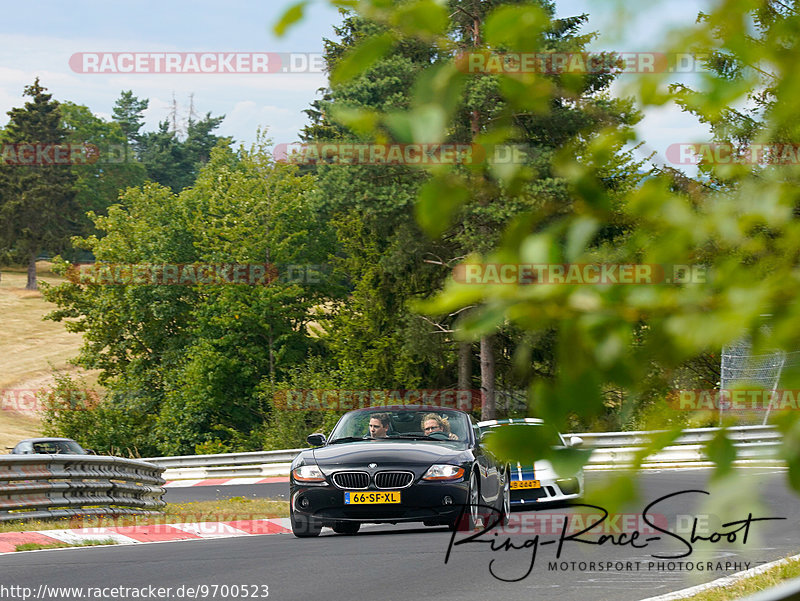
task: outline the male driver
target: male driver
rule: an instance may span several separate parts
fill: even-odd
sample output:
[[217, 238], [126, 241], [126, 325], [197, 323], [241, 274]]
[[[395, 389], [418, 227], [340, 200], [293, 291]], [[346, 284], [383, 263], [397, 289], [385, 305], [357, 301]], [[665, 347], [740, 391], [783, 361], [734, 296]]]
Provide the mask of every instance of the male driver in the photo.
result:
[[387, 437], [387, 432], [390, 426], [390, 417], [388, 413], [376, 413], [371, 415], [368, 427], [369, 431], [369, 435], [373, 438], [383, 438]]

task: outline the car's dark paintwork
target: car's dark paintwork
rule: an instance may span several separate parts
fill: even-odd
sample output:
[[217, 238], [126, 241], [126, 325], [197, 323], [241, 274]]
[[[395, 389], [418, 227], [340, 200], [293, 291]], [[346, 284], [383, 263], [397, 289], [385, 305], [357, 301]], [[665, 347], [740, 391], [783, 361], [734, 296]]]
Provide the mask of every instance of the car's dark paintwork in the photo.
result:
[[[317, 465], [325, 477], [325, 484], [309, 484], [296, 481], [293, 472], [290, 478], [290, 505], [293, 523], [306, 523], [316, 527], [331, 526], [338, 531], [346, 531], [349, 524], [355, 532], [359, 523], [380, 523], [423, 522], [429, 525], [448, 525], [455, 528], [463, 507], [469, 503], [471, 479], [474, 475], [478, 483], [479, 503], [488, 507], [481, 512], [490, 515], [494, 506], [502, 513], [508, 475], [507, 467], [500, 463], [479, 444], [474, 420], [464, 412], [437, 407], [409, 407], [397, 406], [362, 409], [348, 413], [365, 412], [387, 411], [396, 416], [408, 411], [436, 411], [466, 416], [468, 426], [459, 433], [465, 440], [398, 440], [370, 439], [334, 444], [327, 443], [320, 447], [303, 451], [293, 460], [292, 469], [305, 465]], [[338, 487], [331, 478], [341, 471], [360, 471], [369, 473], [369, 485], [364, 491], [388, 490], [375, 487], [375, 474], [382, 471], [409, 471], [413, 473], [411, 485], [400, 489], [401, 497], [401, 504], [349, 505], [344, 503], [344, 491], [355, 489]], [[420, 479], [433, 464], [448, 464], [462, 467], [465, 474], [456, 480], [428, 481]], [[305, 509], [300, 507], [300, 499], [306, 499], [309, 504]], [[451, 505], [442, 504], [447, 495], [453, 500]]]

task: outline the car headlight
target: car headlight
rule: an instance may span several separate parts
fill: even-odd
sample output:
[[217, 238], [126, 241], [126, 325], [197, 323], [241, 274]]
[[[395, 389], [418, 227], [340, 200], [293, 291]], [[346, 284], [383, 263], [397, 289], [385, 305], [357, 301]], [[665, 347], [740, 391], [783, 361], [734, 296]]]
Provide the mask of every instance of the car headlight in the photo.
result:
[[446, 464], [435, 464], [430, 467], [422, 478], [424, 480], [455, 480], [464, 476], [464, 468], [458, 466]]
[[292, 470], [292, 475], [295, 481], [304, 483], [317, 482], [325, 482], [325, 477], [321, 470], [315, 465], [303, 465]]

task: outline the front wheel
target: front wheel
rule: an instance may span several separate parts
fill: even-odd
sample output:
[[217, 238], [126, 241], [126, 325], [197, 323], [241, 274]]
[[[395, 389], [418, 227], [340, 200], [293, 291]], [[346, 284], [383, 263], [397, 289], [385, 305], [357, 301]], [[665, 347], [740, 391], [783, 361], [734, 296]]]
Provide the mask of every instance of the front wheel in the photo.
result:
[[467, 503], [468, 505], [457, 520], [449, 525], [451, 530], [466, 531], [472, 531], [479, 527], [480, 511], [480, 493], [476, 474], [477, 468], [473, 468], [470, 480], [469, 490]]
[[295, 536], [299, 538], [314, 537], [318, 536], [320, 534], [322, 526], [320, 522], [311, 517], [291, 512], [290, 517], [292, 531]]

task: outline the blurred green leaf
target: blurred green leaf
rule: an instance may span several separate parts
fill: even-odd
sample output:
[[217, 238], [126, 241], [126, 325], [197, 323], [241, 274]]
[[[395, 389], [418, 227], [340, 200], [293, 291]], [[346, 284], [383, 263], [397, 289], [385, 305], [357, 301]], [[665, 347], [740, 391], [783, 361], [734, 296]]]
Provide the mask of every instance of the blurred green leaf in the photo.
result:
[[707, 444], [705, 449], [709, 459], [716, 465], [716, 470], [714, 474], [714, 478], [721, 478], [732, 472], [733, 468], [733, 463], [736, 458], [736, 449], [733, 443], [727, 436], [725, 430], [719, 430]]
[[571, 224], [567, 237], [567, 246], [565, 250], [566, 259], [569, 261], [574, 261], [583, 253], [585, 249], [597, 232], [601, 225], [599, 221], [591, 217], [580, 217]]
[[554, 471], [561, 477], [573, 477], [585, 466], [591, 456], [592, 450], [588, 449], [566, 448], [560, 448], [553, 451], [548, 460], [552, 463]]
[[392, 113], [386, 116], [385, 121], [397, 140], [406, 143], [426, 143], [435, 144], [443, 141], [446, 132], [447, 120], [447, 115], [443, 107], [435, 104], [428, 104], [415, 108], [408, 112], [402, 112]]
[[505, 307], [495, 304], [490, 306], [485, 306], [474, 309], [463, 319], [459, 323], [458, 331], [460, 336], [464, 336], [467, 339], [477, 340], [482, 336], [489, 334], [497, 330], [505, 322]]
[[423, 230], [431, 236], [438, 236], [447, 229], [453, 216], [458, 209], [469, 197], [469, 191], [463, 181], [450, 175], [442, 177], [434, 177], [421, 186], [416, 207], [417, 218]]
[[682, 428], [674, 428], [669, 430], [654, 433], [651, 437], [650, 441], [634, 454], [633, 463], [636, 469], [640, 468], [646, 458], [662, 450], [673, 443], [681, 434]]
[[392, 24], [405, 34], [409, 36], [414, 36], [429, 39], [442, 35], [446, 32], [449, 22], [447, 7], [432, 0], [417, 0], [419, 1], [400, 4], [392, 14], [391, 19]]
[[388, 54], [395, 41], [394, 37], [390, 32], [385, 32], [362, 41], [345, 56], [336, 66], [330, 76], [331, 85], [335, 86], [349, 81], [366, 71], [382, 58]]
[[278, 21], [273, 27], [273, 31], [276, 36], [280, 37], [284, 36], [287, 30], [293, 25], [302, 19], [304, 15], [305, 8], [308, 4], [308, 0], [302, 0], [302, 1], [292, 5], [286, 9]]
[[486, 20], [485, 31], [486, 42], [490, 47], [507, 49], [517, 52], [536, 52], [539, 48], [539, 41], [538, 36], [549, 23], [549, 18], [540, 6], [528, 5], [524, 6], [500, 6], [493, 11]]
[[331, 108], [331, 116], [334, 121], [344, 125], [358, 134], [367, 137], [371, 136], [374, 132], [380, 120], [380, 114], [373, 110], [349, 107], [340, 105], [333, 105]]

